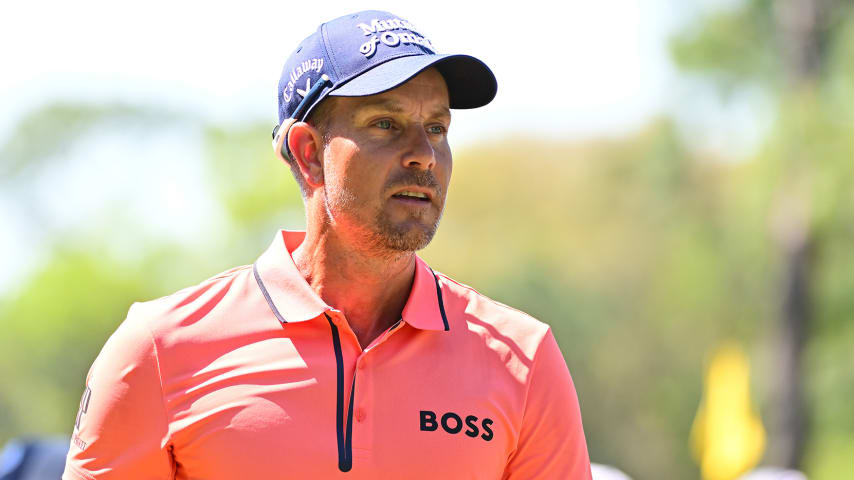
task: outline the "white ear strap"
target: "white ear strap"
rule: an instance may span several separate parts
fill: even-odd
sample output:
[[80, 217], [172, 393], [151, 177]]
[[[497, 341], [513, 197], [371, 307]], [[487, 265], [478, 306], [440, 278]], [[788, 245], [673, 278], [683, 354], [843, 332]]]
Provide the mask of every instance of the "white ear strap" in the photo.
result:
[[289, 148], [288, 150], [287, 143], [288, 133], [294, 122], [290, 121], [292, 119], [288, 119], [285, 123], [288, 127], [283, 129], [278, 125], [274, 128], [273, 135], [272, 146], [274, 151], [281, 154], [284, 159], [290, 161]]

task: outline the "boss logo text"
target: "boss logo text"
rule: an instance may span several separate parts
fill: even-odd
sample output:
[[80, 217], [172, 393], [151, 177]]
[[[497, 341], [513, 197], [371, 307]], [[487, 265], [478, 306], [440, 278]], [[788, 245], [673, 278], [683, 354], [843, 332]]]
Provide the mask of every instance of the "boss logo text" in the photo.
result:
[[420, 410], [420, 431], [434, 431], [438, 430], [440, 426], [446, 432], [450, 434], [457, 434], [461, 432], [470, 437], [475, 438], [479, 436], [486, 441], [490, 441], [494, 436], [492, 429], [490, 427], [493, 423], [492, 419], [486, 418], [480, 419], [474, 415], [470, 415], [463, 417], [453, 412], [448, 412], [438, 417], [436, 412], [425, 410]]

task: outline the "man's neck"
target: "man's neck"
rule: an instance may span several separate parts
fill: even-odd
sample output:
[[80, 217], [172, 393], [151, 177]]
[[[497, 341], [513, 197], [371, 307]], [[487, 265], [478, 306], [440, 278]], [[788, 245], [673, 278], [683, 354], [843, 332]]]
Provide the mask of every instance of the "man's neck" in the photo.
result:
[[379, 255], [375, 252], [363, 251], [345, 243], [331, 232], [313, 232], [309, 229], [303, 242], [292, 254], [296, 267], [315, 292], [329, 305], [343, 312], [350, 326], [363, 348], [367, 347], [375, 338], [400, 319], [414, 280], [415, 259], [414, 252], [387, 253]]

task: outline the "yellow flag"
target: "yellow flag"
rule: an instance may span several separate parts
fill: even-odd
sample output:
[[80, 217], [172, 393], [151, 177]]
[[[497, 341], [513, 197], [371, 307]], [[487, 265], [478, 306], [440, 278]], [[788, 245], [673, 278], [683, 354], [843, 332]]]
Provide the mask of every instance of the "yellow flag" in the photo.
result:
[[706, 480], [732, 480], [756, 466], [762, 456], [765, 446], [765, 432], [760, 419], [751, 401], [750, 390], [749, 364], [743, 349], [736, 342], [727, 342], [718, 348], [713, 355], [705, 376], [703, 397], [691, 430], [692, 447], [700, 465], [702, 478]]

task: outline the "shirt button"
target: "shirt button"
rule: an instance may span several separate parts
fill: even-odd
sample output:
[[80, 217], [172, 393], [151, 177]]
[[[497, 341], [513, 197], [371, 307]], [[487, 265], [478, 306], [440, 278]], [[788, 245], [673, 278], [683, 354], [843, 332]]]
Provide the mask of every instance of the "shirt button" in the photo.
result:
[[366, 417], [366, 413], [364, 409], [360, 407], [356, 411], [356, 419], [359, 423], [360, 422], [364, 421]]
[[358, 366], [358, 370], [363, 371], [365, 368], [365, 362], [359, 362]]

